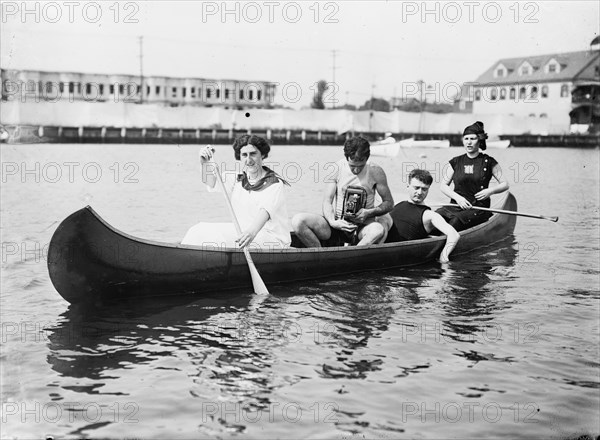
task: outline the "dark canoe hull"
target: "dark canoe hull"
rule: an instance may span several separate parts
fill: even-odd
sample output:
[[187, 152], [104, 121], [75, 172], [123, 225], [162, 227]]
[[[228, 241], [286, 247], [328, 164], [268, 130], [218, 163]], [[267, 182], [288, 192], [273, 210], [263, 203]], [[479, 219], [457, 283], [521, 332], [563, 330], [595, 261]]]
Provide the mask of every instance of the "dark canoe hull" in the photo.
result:
[[[252, 282], [243, 252], [233, 249], [207, 248], [155, 242], [141, 239], [122, 233], [109, 225], [88, 206], [74, 213], [63, 221], [53, 235], [48, 252], [48, 269], [53, 285], [63, 298], [72, 303], [100, 297], [129, 297], [195, 294], [202, 294], [231, 289], [252, 289]], [[445, 236], [413, 241], [370, 246], [311, 249], [293, 248], [275, 251], [256, 250], [252, 252], [254, 262], [267, 285], [328, 277], [343, 274], [417, 265], [437, 259], [445, 241]], [[486, 246], [504, 239], [514, 231], [516, 216], [495, 213], [487, 222], [463, 232], [452, 257]], [[510, 194], [506, 194], [502, 201], [493, 207], [513, 211], [517, 209], [516, 199]]]

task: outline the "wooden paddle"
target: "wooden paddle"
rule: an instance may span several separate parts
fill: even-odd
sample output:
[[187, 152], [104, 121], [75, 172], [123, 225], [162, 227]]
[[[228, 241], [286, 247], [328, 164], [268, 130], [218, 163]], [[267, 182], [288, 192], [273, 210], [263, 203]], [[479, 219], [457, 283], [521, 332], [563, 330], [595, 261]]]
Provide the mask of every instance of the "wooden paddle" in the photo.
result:
[[[472, 206], [471, 209], [495, 213], [498, 213], [512, 215], [548, 220], [554, 222], [558, 222], [558, 217], [547, 216], [537, 215], [505, 210], [488, 208], [482, 207]], [[435, 206], [461, 207], [456, 204], [440, 204]]]
[[[253, 261], [247, 246], [244, 246], [243, 250], [250, 272], [254, 290], [256, 294], [270, 294], [258, 271]], [[241, 228], [238, 221], [228, 193], [226, 189], [218, 166], [215, 161], [214, 163], [216, 179], [224, 195], [236, 230], [239, 236], [242, 234]]]

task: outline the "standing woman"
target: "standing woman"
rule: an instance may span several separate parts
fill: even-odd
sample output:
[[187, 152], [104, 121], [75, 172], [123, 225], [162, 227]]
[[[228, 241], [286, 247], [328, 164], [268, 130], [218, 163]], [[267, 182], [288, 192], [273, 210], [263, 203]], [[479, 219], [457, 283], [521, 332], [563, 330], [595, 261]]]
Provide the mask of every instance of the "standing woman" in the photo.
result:
[[[495, 159], [481, 151], [486, 149], [486, 140], [488, 136], [484, 131], [484, 124], [478, 121], [464, 129], [462, 142], [467, 153], [450, 159], [451, 171], [444, 175], [444, 179], [441, 185], [441, 191], [447, 196], [451, 198], [451, 202], [459, 205], [461, 207], [443, 207], [436, 211], [452, 226], [458, 231], [472, 227], [487, 221], [492, 213], [470, 209], [473, 206], [490, 208], [490, 195], [505, 192], [509, 187], [508, 182], [502, 178], [501, 168]], [[489, 188], [489, 183], [493, 176], [499, 184]], [[454, 189], [450, 188], [450, 182], [454, 182]]]
[[[240, 174], [228, 172], [224, 173], [225, 187], [230, 194], [231, 202], [242, 231], [241, 235], [237, 234], [233, 223], [198, 223], [190, 228], [181, 243], [187, 245], [204, 245], [234, 247], [244, 247], [252, 244], [262, 249], [282, 248], [289, 247], [291, 241], [289, 220], [284, 189], [284, 185], [289, 185], [284, 179], [263, 164], [263, 160], [268, 157], [270, 147], [265, 139], [252, 135], [242, 135], [235, 140], [233, 146], [235, 160], [239, 160], [243, 168]], [[215, 181], [219, 177], [215, 174], [214, 151], [209, 145], [200, 150], [202, 180], [207, 186], [209, 192], [220, 191]]]

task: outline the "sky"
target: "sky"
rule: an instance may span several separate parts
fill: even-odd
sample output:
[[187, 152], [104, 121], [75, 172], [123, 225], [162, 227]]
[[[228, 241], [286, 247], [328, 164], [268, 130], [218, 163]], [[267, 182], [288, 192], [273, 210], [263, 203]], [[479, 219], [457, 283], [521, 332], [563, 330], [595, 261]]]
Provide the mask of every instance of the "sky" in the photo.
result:
[[7, 69], [139, 74], [141, 64], [145, 75], [269, 81], [279, 83], [275, 102], [297, 108], [311, 104], [317, 80], [333, 83], [325, 97], [326, 105], [361, 104], [373, 96], [389, 99], [395, 96], [416, 97], [418, 80], [425, 80], [432, 100], [449, 102], [460, 84], [474, 80], [498, 60], [502, 58], [587, 50], [591, 41], [600, 31], [600, 1], [458, 1], [452, 2], [424, 1], [353, 1], [175, 2], [97, 2], [77, 1], [37, 2], [3, 1], [0, 36], [0, 67]]

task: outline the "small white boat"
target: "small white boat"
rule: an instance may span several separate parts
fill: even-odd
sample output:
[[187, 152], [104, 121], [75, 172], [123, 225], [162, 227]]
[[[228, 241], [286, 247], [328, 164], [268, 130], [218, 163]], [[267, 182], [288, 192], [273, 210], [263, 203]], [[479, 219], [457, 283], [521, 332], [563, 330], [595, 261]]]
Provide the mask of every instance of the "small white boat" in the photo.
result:
[[378, 156], [394, 157], [398, 155], [401, 148], [450, 148], [450, 140], [416, 140], [413, 138], [409, 138], [398, 141], [391, 137], [390, 137], [380, 141], [371, 143], [370, 151], [371, 155]]
[[495, 140], [486, 140], [486, 146], [490, 148], [497, 148], [504, 149], [509, 147], [511, 143], [511, 141], [509, 140], [505, 140], [497, 139]]
[[394, 157], [397, 156], [400, 150], [400, 145], [393, 137], [389, 137], [383, 140], [371, 143], [370, 150], [371, 155], [378, 156]]
[[446, 139], [442, 140], [416, 140], [413, 138], [407, 138], [409, 139], [404, 139], [398, 142], [399, 146], [403, 148], [450, 148], [450, 141]]

